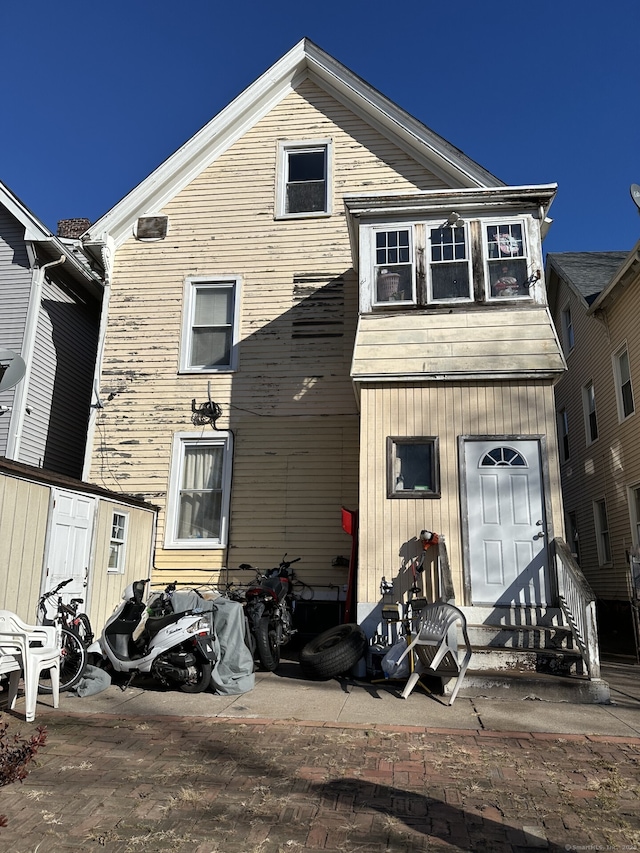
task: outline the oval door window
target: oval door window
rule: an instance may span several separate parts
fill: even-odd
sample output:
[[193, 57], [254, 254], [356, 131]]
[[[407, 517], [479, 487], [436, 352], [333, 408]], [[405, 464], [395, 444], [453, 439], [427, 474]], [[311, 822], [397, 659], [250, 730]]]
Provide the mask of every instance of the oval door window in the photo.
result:
[[511, 466], [528, 467], [526, 460], [519, 452], [509, 447], [501, 446], [503, 447], [497, 447], [484, 454], [480, 461], [479, 467]]

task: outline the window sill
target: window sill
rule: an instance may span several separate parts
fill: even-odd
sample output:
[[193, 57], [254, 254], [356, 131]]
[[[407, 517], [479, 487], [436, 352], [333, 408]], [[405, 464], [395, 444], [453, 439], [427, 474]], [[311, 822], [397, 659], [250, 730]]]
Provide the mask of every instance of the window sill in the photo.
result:
[[440, 499], [442, 494], [431, 491], [414, 489], [416, 490], [409, 490], [409, 489], [402, 492], [394, 492], [387, 495], [388, 499]]
[[331, 211], [314, 211], [313, 212], [293, 213], [289, 214], [283, 213], [274, 214], [274, 221], [305, 219], [326, 219], [333, 215]]
[[213, 374], [228, 374], [237, 372], [237, 368], [233, 367], [223, 367], [219, 368], [182, 368], [178, 370], [178, 375], [190, 375]]
[[185, 540], [181, 542], [176, 542], [164, 543], [163, 548], [166, 550], [218, 550], [226, 547], [226, 543], [216, 542], [200, 539], [198, 540]]

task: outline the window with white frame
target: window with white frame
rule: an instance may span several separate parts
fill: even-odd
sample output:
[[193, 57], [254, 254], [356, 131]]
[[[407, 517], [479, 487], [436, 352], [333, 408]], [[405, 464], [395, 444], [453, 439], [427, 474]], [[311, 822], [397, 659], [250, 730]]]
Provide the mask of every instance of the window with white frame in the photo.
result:
[[557, 412], [558, 429], [560, 449], [561, 461], [564, 462], [568, 461], [570, 457], [568, 416], [566, 409], [563, 408]]
[[465, 226], [452, 226], [428, 227], [428, 241], [430, 254], [428, 284], [430, 301], [436, 302], [456, 300], [468, 300], [472, 297], [471, 286], [470, 262], [467, 241], [467, 231]]
[[120, 511], [114, 511], [112, 515], [111, 531], [109, 547], [108, 570], [109, 573], [124, 573], [125, 565], [128, 524], [128, 513]]
[[631, 518], [632, 526], [632, 533], [633, 543], [635, 547], [640, 546], [640, 484], [631, 487], [629, 491], [630, 497]]
[[569, 306], [562, 309], [561, 316], [563, 343], [565, 353], [567, 354], [574, 348], [574, 330], [572, 320], [571, 310]]
[[635, 410], [631, 379], [628, 351], [625, 345], [615, 354], [613, 360], [617, 403], [619, 420], [621, 421], [633, 414]]
[[277, 205], [277, 217], [304, 217], [331, 214], [331, 151], [332, 147], [330, 139], [317, 141], [281, 142], [279, 146], [279, 175]]
[[237, 363], [237, 358], [239, 315], [239, 295], [240, 281], [238, 277], [221, 279], [213, 278], [188, 278], [185, 285], [184, 319], [181, 352], [181, 372], [214, 372], [235, 370]]
[[530, 285], [524, 223], [520, 221], [485, 223], [484, 227], [488, 293], [490, 299], [496, 299], [528, 297]]
[[594, 518], [596, 533], [597, 548], [599, 565], [604, 565], [610, 563], [612, 558], [606, 501], [602, 499], [594, 502], [593, 506], [594, 510]]
[[586, 439], [588, 445], [598, 438], [598, 431], [596, 409], [595, 394], [593, 382], [589, 382], [583, 389], [583, 403], [585, 418]]
[[171, 473], [166, 525], [165, 548], [213, 548], [226, 546], [227, 538], [231, 475], [232, 447], [232, 437], [230, 433], [220, 431], [213, 435], [198, 433], [178, 433], [174, 435]]
[[375, 230], [374, 302], [378, 304], [385, 303], [411, 303], [415, 301], [414, 269], [412, 231], [409, 227], [400, 229]]

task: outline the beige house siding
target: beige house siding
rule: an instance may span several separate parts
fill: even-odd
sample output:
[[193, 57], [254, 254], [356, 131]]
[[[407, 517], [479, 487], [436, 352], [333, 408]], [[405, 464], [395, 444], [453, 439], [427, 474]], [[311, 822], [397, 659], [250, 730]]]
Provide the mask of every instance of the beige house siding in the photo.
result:
[[12, 611], [29, 624], [34, 624], [36, 619], [36, 605], [40, 592], [50, 499], [50, 489], [40, 484], [5, 476], [0, 474], [0, 574], [0, 608]]
[[356, 378], [364, 376], [441, 374], [448, 375], [466, 373], [484, 374], [549, 373], [562, 371], [563, 365], [550, 315], [546, 308], [536, 307], [526, 310], [484, 307], [480, 310], [422, 313], [403, 312], [393, 316], [364, 315], [360, 318], [352, 374]]
[[[409, 383], [394, 387], [379, 383], [362, 385], [361, 398], [361, 444], [370, 450], [361, 460], [360, 517], [361, 529], [376, 531], [376, 535], [360, 541], [358, 601], [374, 603], [380, 600], [379, 587], [382, 575], [389, 581], [398, 576], [405, 547], [425, 528], [445, 535], [458, 604], [463, 602], [462, 535], [460, 524], [460, 500], [458, 436], [503, 435], [541, 435], [546, 437], [551, 505], [548, 509], [553, 535], [564, 536], [558, 476], [553, 391], [549, 382], [514, 382], [481, 385], [476, 383], [419, 384]], [[441, 499], [386, 499], [386, 436], [437, 436], [439, 440]]]
[[[340, 528], [340, 504], [356, 501], [357, 411], [349, 370], [355, 336], [358, 295], [341, 195], [346, 192], [443, 188], [443, 182], [308, 80], [290, 94], [172, 200], [162, 212], [169, 215], [169, 235], [157, 244], [130, 240], [119, 249], [115, 259], [101, 390], [104, 405], [96, 424], [91, 479], [107, 487], [143, 496], [161, 507], [156, 564], [162, 578], [169, 578], [174, 569], [193, 570], [193, 578], [245, 561], [263, 566], [281, 558], [283, 551], [302, 558], [299, 574], [327, 584], [347, 579], [330, 566], [330, 558], [349, 550], [348, 538]], [[163, 550], [172, 433], [191, 430], [191, 400], [206, 401], [209, 381], [212, 398], [223, 407], [217, 429], [232, 429], [236, 440], [231, 516], [231, 550]], [[233, 374], [178, 374], [184, 283], [187, 276], [240, 275], [242, 297], [239, 371]], [[277, 141], [284, 140], [333, 139], [333, 216], [275, 221]], [[322, 554], [293, 547], [304, 535], [305, 523], [330, 534]], [[290, 473], [301, 459], [321, 458], [333, 454], [327, 472], [338, 466], [338, 476], [315, 477], [311, 465], [296, 478]], [[304, 337], [305, 324], [317, 322], [321, 330], [327, 319], [340, 320], [338, 338]], [[278, 440], [284, 449], [274, 455], [259, 450], [260, 439], [265, 447]], [[299, 502], [314, 488], [316, 502]], [[262, 549], [254, 530], [265, 536], [268, 547]], [[255, 500], [259, 489], [268, 498]], [[246, 460], [242, 454], [255, 445]], [[300, 442], [300, 457], [293, 452]]]
[[[640, 405], [640, 328], [637, 321], [640, 292], [640, 280], [626, 287], [621, 297], [596, 316], [588, 315], [584, 304], [562, 281], [557, 301], [558, 314], [568, 303], [571, 307], [575, 336], [575, 348], [567, 357], [569, 372], [556, 387], [556, 406], [558, 410], [566, 409], [569, 423], [570, 459], [562, 464], [565, 509], [567, 513], [575, 513], [578, 526], [581, 567], [597, 595], [607, 600], [629, 600], [628, 552], [634, 543], [631, 529], [628, 488], [640, 484], [640, 450], [638, 412]], [[619, 422], [615, 389], [613, 356], [626, 341], [628, 349], [636, 412], [623, 422]], [[593, 508], [593, 500], [606, 499], [612, 555], [611, 563], [599, 566]], [[598, 430], [598, 440], [587, 445], [582, 392], [584, 385], [591, 380], [594, 384]]]

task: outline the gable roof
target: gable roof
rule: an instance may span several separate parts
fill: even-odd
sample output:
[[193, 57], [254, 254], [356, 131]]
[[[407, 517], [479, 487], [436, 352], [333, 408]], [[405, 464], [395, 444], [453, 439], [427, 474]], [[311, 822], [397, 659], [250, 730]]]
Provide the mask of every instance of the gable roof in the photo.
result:
[[551, 253], [547, 255], [547, 262], [550, 268], [556, 271], [559, 277], [565, 280], [574, 290], [589, 306], [606, 287], [620, 266], [628, 256], [628, 252], [613, 252]]
[[82, 238], [89, 249], [94, 244], [105, 244], [110, 237], [115, 249], [131, 236], [133, 226], [139, 216], [156, 214], [176, 195], [305, 79], [311, 80], [374, 127], [452, 187], [466, 188], [504, 186], [502, 182], [444, 139], [387, 98], [305, 37], [92, 226]]
[[99, 298], [102, 292], [102, 280], [99, 274], [90, 268], [88, 259], [80, 249], [78, 241], [63, 241], [52, 234], [49, 230], [5, 184], [0, 181], [0, 203], [24, 228], [24, 240], [32, 244], [41, 262], [44, 263], [64, 257], [64, 262], [56, 274], [71, 278], [75, 283]]

